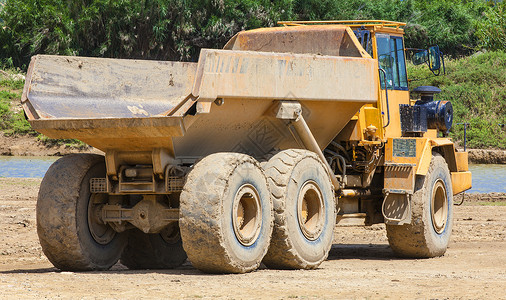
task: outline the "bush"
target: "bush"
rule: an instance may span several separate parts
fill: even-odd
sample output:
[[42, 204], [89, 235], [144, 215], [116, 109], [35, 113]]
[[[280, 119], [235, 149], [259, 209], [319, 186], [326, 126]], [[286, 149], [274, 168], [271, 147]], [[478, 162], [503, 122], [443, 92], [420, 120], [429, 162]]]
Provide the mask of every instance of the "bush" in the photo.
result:
[[480, 42], [479, 46], [491, 50], [506, 50], [506, 2], [501, 2], [490, 8], [484, 13], [485, 17], [482, 19], [476, 22], [477, 31], [476, 34]]
[[30, 125], [24, 116], [24, 112], [21, 110], [14, 111], [11, 106], [13, 101], [19, 101], [20, 93], [15, 93], [8, 91], [2, 90], [0, 93], [0, 128], [6, 135], [21, 134], [33, 133], [35, 131], [32, 130]]

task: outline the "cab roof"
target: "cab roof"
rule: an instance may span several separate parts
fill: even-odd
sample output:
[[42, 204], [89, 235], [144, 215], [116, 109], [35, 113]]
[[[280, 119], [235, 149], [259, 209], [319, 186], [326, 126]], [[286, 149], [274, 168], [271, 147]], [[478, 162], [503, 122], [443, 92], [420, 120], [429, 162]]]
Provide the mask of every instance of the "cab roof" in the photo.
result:
[[330, 24], [347, 26], [353, 29], [360, 28], [364, 28], [373, 31], [385, 32], [392, 33], [403, 34], [405, 29], [401, 28], [407, 24], [403, 22], [390, 21], [386, 20], [326, 20], [324, 21], [279, 21], [278, 23], [279, 25], [290, 26], [318, 25], [328, 25]]

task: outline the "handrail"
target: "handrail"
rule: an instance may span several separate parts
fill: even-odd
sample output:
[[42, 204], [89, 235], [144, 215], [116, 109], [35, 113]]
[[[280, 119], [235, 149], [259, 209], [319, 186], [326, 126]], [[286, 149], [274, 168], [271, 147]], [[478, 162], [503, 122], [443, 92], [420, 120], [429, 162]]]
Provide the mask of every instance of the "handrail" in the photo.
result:
[[379, 68], [379, 72], [383, 72], [384, 77], [385, 93], [386, 97], [387, 115], [387, 124], [382, 128], [386, 128], [390, 124], [390, 120], [389, 105], [388, 95], [387, 78], [385, 69]]

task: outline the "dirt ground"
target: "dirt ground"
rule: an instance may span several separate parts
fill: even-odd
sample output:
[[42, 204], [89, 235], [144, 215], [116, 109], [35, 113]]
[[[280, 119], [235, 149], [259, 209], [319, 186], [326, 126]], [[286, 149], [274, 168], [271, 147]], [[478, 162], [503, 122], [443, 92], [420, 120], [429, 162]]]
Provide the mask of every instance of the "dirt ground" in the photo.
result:
[[450, 247], [443, 257], [431, 259], [396, 259], [388, 246], [383, 224], [367, 228], [357, 227], [337, 227], [329, 259], [316, 270], [308, 271], [290, 271], [262, 269], [252, 273], [239, 275], [208, 275], [196, 270], [188, 263], [175, 270], [158, 270], [130, 271], [118, 263], [110, 271], [77, 273], [57, 271], [42, 254], [37, 238], [35, 220], [35, 203], [40, 179], [22, 179], [0, 178], [0, 299], [59, 298], [107, 299], [128, 298], [223, 299], [275, 299], [398, 298], [455, 299], [506, 299], [506, 206], [489, 205], [485, 202], [469, 202], [455, 208], [455, 225]]

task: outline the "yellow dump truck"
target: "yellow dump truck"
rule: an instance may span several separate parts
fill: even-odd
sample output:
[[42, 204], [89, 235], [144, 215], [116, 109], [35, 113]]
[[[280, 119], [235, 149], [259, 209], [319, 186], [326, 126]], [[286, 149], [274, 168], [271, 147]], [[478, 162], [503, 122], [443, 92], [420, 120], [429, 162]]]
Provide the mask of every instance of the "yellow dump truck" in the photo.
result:
[[[37, 229], [43, 251], [52, 263], [61, 270], [105, 270], [120, 261], [129, 268], [170, 268], [179, 266], [188, 258], [195, 267], [205, 272], [240, 273], [257, 269], [262, 262], [269, 268], [296, 269], [316, 269], [327, 257], [333, 240], [335, 224], [370, 225], [385, 222], [390, 247], [400, 256], [424, 258], [444, 255], [452, 232], [453, 196], [471, 187], [471, 176], [467, 164], [467, 153], [458, 151], [447, 135], [452, 123], [452, 103], [432, 99], [439, 90], [434, 87], [417, 87], [420, 99], [410, 100], [406, 70], [403, 23], [387, 21], [335, 21], [331, 22], [280, 22], [284, 26], [239, 32], [220, 50], [202, 49], [197, 63], [110, 59], [39, 55], [32, 58], [22, 98], [23, 107], [33, 128], [52, 138], [75, 138], [103, 151], [105, 155], [83, 154], [64, 156], [50, 167], [41, 184], [37, 205]], [[418, 61], [427, 62], [433, 72], [440, 72], [440, 54], [435, 46], [414, 55]]]

